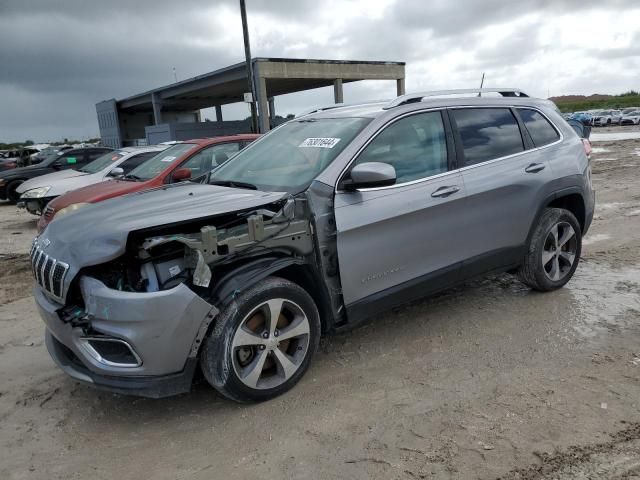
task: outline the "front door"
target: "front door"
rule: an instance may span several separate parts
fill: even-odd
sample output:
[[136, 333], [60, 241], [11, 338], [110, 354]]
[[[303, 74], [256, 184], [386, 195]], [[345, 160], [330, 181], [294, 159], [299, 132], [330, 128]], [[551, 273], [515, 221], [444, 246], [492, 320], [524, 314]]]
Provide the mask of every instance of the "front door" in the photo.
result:
[[367, 305], [385, 308], [428, 293], [426, 281], [439, 280], [437, 285], [443, 287], [455, 280], [465, 252], [457, 244], [464, 227], [458, 223], [457, 214], [462, 207], [465, 195], [463, 182], [459, 173], [453, 169], [453, 151], [445, 114], [439, 111], [428, 111], [400, 118], [383, 129], [357, 156], [350, 168], [359, 163], [368, 162], [385, 162], [395, 167], [397, 179], [395, 185], [349, 192], [338, 189], [335, 200], [338, 254], [344, 302], [352, 312], [358, 311], [357, 317]]

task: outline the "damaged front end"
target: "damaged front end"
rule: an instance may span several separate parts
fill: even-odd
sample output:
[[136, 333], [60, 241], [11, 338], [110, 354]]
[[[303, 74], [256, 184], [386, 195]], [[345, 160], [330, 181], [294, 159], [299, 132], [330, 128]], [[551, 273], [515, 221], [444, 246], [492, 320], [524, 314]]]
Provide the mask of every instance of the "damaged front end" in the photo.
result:
[[[264, 255], [302, 259], [313, 255], [312, 228], [304, 199], [287, 197], [277, 202], [239, 212], [138, 230], [130, 233], [124, 254], [108, 262], [80, 269], [68, 289], [63, 307], [45, 291], [37, 287], [35, 295], [42, 316], [48, 328], [47, 343], [51, 354], [61, 368], [76, 379], [110, 390], [156, 397], [188, 391], [197, 360], [198, 351], [219, 308], [214, 303], [211, 293], [233, 269]], [[159, 388], [140, 387], [140, 381], [159, 380], [163, 386]], [[165, 379], [172, 379], [170, 388], [165, 385]], [[132, 382], [136, 387], [127, 388], [127, 382]]]

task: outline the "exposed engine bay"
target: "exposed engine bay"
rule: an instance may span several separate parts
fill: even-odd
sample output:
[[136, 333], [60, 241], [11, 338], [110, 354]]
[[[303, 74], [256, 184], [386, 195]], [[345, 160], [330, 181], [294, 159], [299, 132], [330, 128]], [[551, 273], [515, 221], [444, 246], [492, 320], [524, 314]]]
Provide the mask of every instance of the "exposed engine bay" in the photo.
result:
[[98, 279], [111, 288], [124, 291], [151, 292], [170, 289], [184, 282], [187, 286], [207, 288], [212, 284], [214, 271], [231, 262], [258, 255], [266, 251], [279, 252], [283, 255], [302, 257], [313, 253], [312, 228], [308, 219], [306, 200], [289, 197], [283, 201], [246, 212], [239, 212], [231, 218], [220, 218], [219, 222], [209, 221], [202, 225], [194, 224], [183, 225], [181, 230], [188, 233], [173, 233], [179, 227], [173, 226], [165, 229], [171, 233], [163, 233], [161, 229], [156, 229], [158, 234], [149, 236], [133, 235], [130, 239], [126, 255], [112, 262], [87, 269], [85, 273]]

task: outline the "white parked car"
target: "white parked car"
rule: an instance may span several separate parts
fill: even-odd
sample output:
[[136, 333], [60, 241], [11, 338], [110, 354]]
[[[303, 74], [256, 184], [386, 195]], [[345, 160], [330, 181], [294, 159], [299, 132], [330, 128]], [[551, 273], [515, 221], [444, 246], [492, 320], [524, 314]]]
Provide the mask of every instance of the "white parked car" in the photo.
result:
[[39, 215], [44, 212], [47, 203], [55, 198], [70, 191], [125, 175], [133, 169], [167, 148], [163, 145], [144, 147], [127, 147], [108, 152], [95, 160], [77, 169], [67, 169], [36, 177], [26, 181], [19, 186], [16, 191], [21, 195], [18, 206], [26, 208], [32, 214]]
[[634, 110], [636, 111], [631, 111], [623, 115], [621, 122], [621, 125], [636, 125], [640, 124], [640, 110]]
[[602, 110], [594, 112], [593, 117], [593, 126], [605, 126], [615, 124], [620, 124], [622, 117], [622, 113], [618, 110]]

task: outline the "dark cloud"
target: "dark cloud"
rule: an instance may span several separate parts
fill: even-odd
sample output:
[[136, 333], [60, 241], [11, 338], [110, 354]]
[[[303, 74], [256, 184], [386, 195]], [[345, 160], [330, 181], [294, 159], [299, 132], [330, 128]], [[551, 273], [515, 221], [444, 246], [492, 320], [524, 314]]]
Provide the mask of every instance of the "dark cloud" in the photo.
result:
[[[244, 60], [238, 0], [0, 0], [0, 99], [0, 141], [30, 139], [46, 141], [65, 137], [94, 135], [98, 132], [94, 104], [102, 99], [120, 98], [173, 82], [173, 66], [180, 80]], [[408, 88], [469, 85], [485, 70], [512, 85], [520, 66], [545, 57], [550, 41], [540, 38], [540, 31], [549, 20], [559, 15], [575, 13], [575, 22], [580, 22], [583, 14], [594, 11], [628, 13], [635, 3], [628, 0], [522, 0], [516, 3], [499, 0], [397, 0], [376, 16], [354, 14], [353, 2], [334, 0], [247, 0], [254, 56], [270, 56], [407, 61]], [[577, 58], [603, 62], [626, 59], [631, 66], [639, 59], [640, 32], [629, 46], [604, 48], [588, 42], [591, 32], [585, 30], [585, 45], [571, 54]], [[314, 104], [332, 102], [332, 89], [320, 90], [276, 99], [279, 113], [299, 112]], [[348, 101], [392, 96], [395, 89], [393, 84], [367, 82], [346, 86], [345, 95]], [[584, 76], [584, 69], [567, 68], [553, 74], [566, 85], [575, 80], [576, 89], [594, 85], [604, 92], [608, 88], [601, 76]], [[519, 26], [497, 44], [483, 42], [486, 27], [512, 24]], [[245, 116], [245, 105], [226, 107], [232, 116]], [[601, 25], [609, 37], [617, 33], [618, 26]], [[619, 76], [610, 89], [629, 81], [630, 76]], [[461, 63], [454, 59], [463, 53], [468, 57]]]

